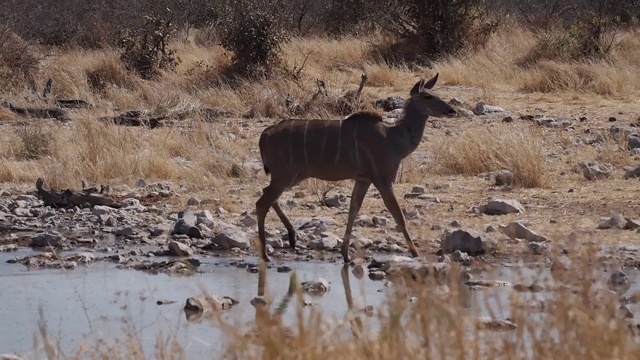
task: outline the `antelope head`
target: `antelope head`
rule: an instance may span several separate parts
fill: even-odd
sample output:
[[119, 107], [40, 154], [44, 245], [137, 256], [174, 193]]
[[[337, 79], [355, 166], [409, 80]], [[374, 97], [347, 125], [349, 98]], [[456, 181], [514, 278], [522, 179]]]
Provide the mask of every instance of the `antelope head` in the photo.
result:
[[429, 80], [423, 79], [416, 83], [410, 92], [412, 101], [420, 113], [426, 116], [441, 117], [452, 117], [456, 115], [456, 111], [448, 104], [438, 96], [431, 90], [437, 81], [439, 73]]

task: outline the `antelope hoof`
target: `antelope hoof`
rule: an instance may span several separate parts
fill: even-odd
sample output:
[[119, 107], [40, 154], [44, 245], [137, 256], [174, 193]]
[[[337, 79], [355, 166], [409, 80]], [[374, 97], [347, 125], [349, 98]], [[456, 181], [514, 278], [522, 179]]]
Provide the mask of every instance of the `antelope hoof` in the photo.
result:
[[297, 237], [297, 233], [294, 231], [295, 232], [291, 232], [288, 234], [289, 238], [289, 244], [291, 249], [294, 250], [296, 246]]

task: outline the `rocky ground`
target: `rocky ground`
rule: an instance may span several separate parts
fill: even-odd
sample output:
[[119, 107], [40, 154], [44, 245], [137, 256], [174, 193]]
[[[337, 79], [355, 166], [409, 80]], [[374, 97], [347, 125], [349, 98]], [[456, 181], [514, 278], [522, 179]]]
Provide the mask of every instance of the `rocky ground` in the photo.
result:
[[[531, 189], [513, 186], [514, 173], [506, 170], [472, 176], [425, 175], [422, 182], [399, 181], [395, 190], [421, 254], [436, 261], [475, 264], [530, 262], [551, 265], [557, 257], [583, 254], [590, 245], [596, 245], [600, 258], [635, 267], [640, 263], [640, 217], [637, 187], [640, 170], [637, 166], [640, 144], [636, 113], [616, 110], [614, 105], [591, 111], [578, 103], [561, 111], [578, 113], [574, 116], [551, 116], [547, 110], [514, 107], [509, 110], [479, 102], [472, 106], [457, 97], [449, 101], [460, 109], [459, 122], [431, 120], [425, 138], [446, 136], [476, 127], [512, 126], [514, 131], [533, 124], [540, 128], [547, 143], [551, 144], [547, 156], [555, 173], [549, 186]], [[168, 182], [150, 183], [141, 178], [135, 184], [116, 186], [101, 195], [112, 199], [117, 206], [78, 204], [64, 208], [52, 207], [37, 191], [9, 185], [0, 190], [0, 251], [9, 252], [24, 247], [45, 250], [34, 255], [12, 258], [9, 262], [33, 267], [70, 268], [97, 260], [114, 261], [123, 267], [151, 271], [190, 272], [196, 270], [199, 262], [192, 255], [244, 257], [257, 255], [254, 248], [257, 229], [254, 207], [260, 188], [267, 184], [259, 160], [235, 164], [231, 173], [240, 179], [219, 190], [216, 196], [224, 195], [237, 211], [230, 211], [206, 193], [192, 193], [184, 186]], [[298, 231], [300, 245], [295, 251], [289, 250], [286, 232], [273, 213], [268, 216], [268, 250], [276, 266], [283, 260], [308, 260], [341, 261], [339, 252], [349, 204], [350, 183], [340, 183], [322, 199], [315, 196], [307, 184], [284, 194], [280, 201]], [[376, 190], [371, 188], [353, 234], [368, 257], [384, 254], [408, 254], [406, 245], [394, 222], [384, 208]], [[598, 149], [605, 146], [610, 137], [624, 138], [625, 144], [615, 151], [630, 165], [612, 164], [604, 161], [576, 156], [589, 148]], [[391, 97], [376, 103], [386, 112], [389, 123], [401, 113], [402, 97]], [[425, 165], [426, 151], [419, 150], [412, 155], [412, 161]], [[266, 124], [249, 129], [255, 140]], [[460, 93], [460, 89], [448, 88], [444, 93]], [[175, 260], [155, 259], [160, 256], [168, 256]], [[353, 255], [357, 241], [352, 241]], [[518, 103], [512, 96], [509, 104]], [[552, 102], [546, 108], [555, 109]], [[618, 118], [606, 114], [615, 112]]]

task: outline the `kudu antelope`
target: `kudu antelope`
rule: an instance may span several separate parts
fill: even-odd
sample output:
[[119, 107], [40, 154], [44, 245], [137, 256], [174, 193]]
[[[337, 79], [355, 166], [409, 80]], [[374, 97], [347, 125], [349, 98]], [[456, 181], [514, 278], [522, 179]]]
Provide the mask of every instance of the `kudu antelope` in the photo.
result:
[[371, 184], [377, 188], [386, 207], [402, 232], [412, 256], [417, 258], [418, 252], [405, 226], [405, 220], [393, 191], [393, 186], [401, 161], [415, 150], [422, 139], [428, 117], [456, 116], [455, 110], [431, 91], [438, 78], [437, 74], [429, 80], [422, 79], [414, 85], [410, 92], [410, 98], [405, 101], [403, 117], [393, 126], [386, 125], [379, 114], [365, 111], [354, 113], [341, 120], [312, 120], [296, 119], [284, 120], [265, 129], [259, 138], [259, 147], [265, 173], [271, 176], [270, 184], [263, 189], [262, 195], [256, 202], [260, 256], [266, 262], [270, 261], [265, 250], [265, 217], [272, 206], [288, 232], [290, 247], [295, 249], [296, 233], [291, 223], [280, 207], [278, 199], [282, 193], [309, 177], [329, 181], [356, 180], [352, 192], [347, 224], [341, 251], [345, 264], [349, 263], [349, 245], [353, 223], [361, 207], [364, 198]]

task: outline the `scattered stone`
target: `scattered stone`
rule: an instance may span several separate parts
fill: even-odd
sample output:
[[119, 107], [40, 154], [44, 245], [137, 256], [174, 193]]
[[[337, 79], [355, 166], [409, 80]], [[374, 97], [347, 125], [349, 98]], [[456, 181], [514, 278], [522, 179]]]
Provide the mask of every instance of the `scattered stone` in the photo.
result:
[[550, 245], [546, 243], [531, 242], [528, 244], [528, 248], [531, 253], [535, 255], [542, 255], [549, 252], [550, 250]]
[[502, 119], [502, 122], [506, 123], [510, 123], [515, 121], [514, 120], [512, 116], [507, 116]]
[[510, 186], [514, 184], [515, 182], [515, 177], [514, 175], [511, 171], [507, 170], [500, 170], [495, 176], [495, 185], [498, 186], [508, 185]]
[[116, 230], [114, 233], [117, 236], [130, 237], [134, 235], [135, 235], [136, 232], [134, 228], [130, 226], [127, 226]]
[[183, 243], [176, 241], [170, 241], [168, 244], [168, 249], [170, 254], [175, 256], [184, 257], [189, 256], [193, 254], [193, 249], [189, 246]]
[[250, 240], [246, 233], [241, 230], [237, 228], [232, 227], [228, 227], [218, 234], [212, 239], [212, 243], [223, 248], [225, 250], [230, 250], [233, 248], [238, 248], [242, 250], [247, 250], [250, 246]]
[[364, 275], [368, 274], [368, 269], [366, 268], [361, 264], [356, 264], [358, 265], [355, 265], [352, 271], [352, 273], [357, 279], [361, 279], [365, 276]]
[[7, 244], [5, 245], [0, 245], [0, 252], [8, 252], [17, 250], [18, 248], [16, 244]]
[[640, 220], [628, 219], [623, 229], [628, 230], [633, 230], [640, 229]]
[[248, 227], [252, 227], [256, 225], [257, 225], [257, 220], [255, 219], [251, 216], [247, 214], [242, 218], [241, 222], [244, 226]]
[[187, 206], [196, 206], [200, 204], [202, 202], [198, 198], [192, 197], [190, 198], [189, 198], [187, 202]]
[[461, 252], [460, 250], [455, 250], [452, 254], [451, 259], [456, 262], [463, 263], [469, 263], [471, 259], [470, 260], [470, 256], [465, 252]]
[[321, 296], [325, 294], [330, 289], [329, 282], [325, 279], [320, 277], [315, 280], [311, 281], [303, 282], [300, 284], [303, 290], [308, 293], [314, 296]]
[[111, 213], [114, 209], [110, 207], [101, 205], [95, 205], [91, 210], [91, 212], [92, 214], [97, 216], [102, 215], [106, 215], [111, 214]]
[[515, 221], [510, 223], [505, 226], [499, 226], [499, 227], [503, 234], [504, 234], [513, 240], [518, 239], [524, 239], [531, 242], [546, 242], [549, 240], [544, 236], [540, 235], [533, 231], [527, 228], [522, 221]]
[[279, 266], [277, 269], [278, 274], [279, 273], [287, 273], [292, 271], [292, 270], [289, 266], [283, 265]]
[[144, 188], [147, 187], [148, 184], [147, 183], [143, 178], [137, 179], [136, 186], [140, 188]]
[[413, 186], [411, 192], [417, 194], [423, 194], [425, 193], [425, 189], [424, 186], [415, 185], [417, 186]]
[[183, 308], [189, 320], [194, 320], [204, 313], [209, 313], [222, 310], [226, 310], [239, 303], [237, 300], [227, 296], [222, 297], [213, 295], [207, 296], [202, 295], [194, 297], [187, 298], [184, 308]]
[[514, 213], [521, 213], [525, 212], [525, 210], [521, 203], [516, 200], [511, 200], [495, 199], [490, 201], [485, 205], [479, 207], [480, 212], [489, 215], [504, 215]]
[[455, 97], [448, 102], [451, 105], [460, 107], [465, 106], [466, 106], [466, 102], [462, 99]]
[[472, 230], [458, 229], [453, 231], [449, 230], [445, 232], [444, 237], [441, 241], [441, 248], [446, 255], [454, 252], [457, 250], [473, 256], [489, 253], [496, 247], [497, 243], [494, 239], [489, 238], [488, 236]]
[[328, 207], [339, 207], [343, 205], [346, 201], [346, 196], [342, 194], [338, 194], [331, 197], [327, 198], [324, 199], [324, 204]]
[[470, 279], [465, 281], [465, 285], [476, 289], [482, 288], [505, 287], [511, 287], [512, 285], [511, 283], [507, 281], [495, 280], [479, 280], [481, 279], [475, 280]]
[[492, 113], [499, 113], [504, 112], [504, 109], [496, 106], [490, 105], [488, 105], [482, 102], [478, 102], [474, 110], [474, 114], [477, 115], [486, 115]]
[[384, 271], [376, 270], [374, 271], [370, 271], [369, 274], [369, 278], [374, 281], [380, 281], [386, 278], [386, 274]]
[[31, 240], [30, 247], [61, 247], [66, 239], [58, 233], [54, 232], [48, 233], [43, 233], [35, 235]]
[[607, 283], [609, 289], [616, 292], [620, 294], [624, 293], [631, 287], [631, 283], [628, 277], [623, 271], [617, 271], [612, 273]]
[[382, 110], [388, 112], [394, 110], [403, 108], [405, 101], [404, 97], [398, 96], [392, 96], [385, 99], [380, 99], [376, 100], [375, 105], [377, 107], [382, 108]]
[[342, 239], [338, 236], [332, 233], [328, 232], [322, 232], [319, 239], [316, 239], [309, 242], [307, 246], [313, 250], [331, 250], [339, 247], [342, 243]]
[[404, 214], [404, 215], [407, 220], [413, 220], [420, 219], [421, 217], [420, 213], [417, 209], [413, 209], [409, 210], [404, 209], [402, 210]]
[[385, 217], [381, 216], [373, 216], [372, 219], [373, 225], [377, 227], [383, 227], [387, 225], [388, 221], [389, 220]]
[[174, 226], [172, 233], [178, 235], [187, 235], [190, 233], [191, 229], [195, 227], [197, 223], [197, 218], [194, 212], [190, 211], [184, 211], [178, 215], [179, 217]]
[[610, 177], [612, 173], [614, 168], [612, 164], [606, 163], [601, 163], [597, 161], [581, 161], [576, 165], [576, 169], [582, 172], [583, 176], [588, 180], [598, 180], [608, 178]]
[[635, 178], [639, 178], [640, 176], [640, 165], [639, 167], [625, 166], [623, 169], [625, 172], [624, 178], [626, 179]]
[[621, 214], [616, 214], [610, 218], [605, 220], [601, 222], [600, 223], [597, 228], [600, 229], [621, 229], [626, 225], [627, 221], [625, 217]]
[[[402, 117], [404, 113], [404, 109], [395, 109], [393, 110], [392, 110], [387, 113], [388, 118], [397, 119], [398, 119]], [[391, 125], [393, 125], [392, 123]]]
[[640, 148], [640, 134], [634, 133], [633, 134], [629, 134], [627, 137], [628, 147], [629, 150]]

